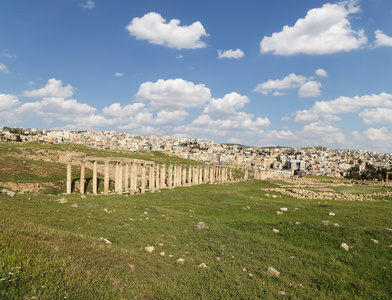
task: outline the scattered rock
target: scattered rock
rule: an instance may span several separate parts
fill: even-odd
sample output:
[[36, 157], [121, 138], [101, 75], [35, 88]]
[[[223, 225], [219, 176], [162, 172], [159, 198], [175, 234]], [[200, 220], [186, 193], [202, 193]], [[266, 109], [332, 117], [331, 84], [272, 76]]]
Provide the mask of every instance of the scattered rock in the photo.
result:
[[15, 196], [15, 192], [13, 191], [8, 190], [7, 193], [8, 196], [13, 197]]
[[284, 291], [279, 291], [278, 290], [277, 295], [281, 296], [282, 295], [286, 295], [286, 292]]
[[386, 230], [391, 231], [392, 231], [392, 229], [390, 228], [385, 228]]
[[326, 226], [329, 225], [329, 221], [321, 221], [322, 224]]
[[149, 212], [145, 211], [144, 214], [147, 215], [148, 213]]
[[217, 261], [221, 261], [221, 258], [219, 257], [216, 258]]
[[84, 199], [87, 197], [85, 195], [81, 195], [81, 198]]
[[338, 223], [334, 223], [333, 226], [335, 227], [339, 227], [339, 224]]
[[182, 258], [180, 258], [176, 261], [180, 264], [184, 264], [184, 261], [186, 261]]
[[197, 267], [202, 268], [208, 268], [208, 265], [204, 264], [206, 263], [202, 263]]
[[349, 249], [349, 246], [345, 243], [343, 243], [339, 246], [346, 251], [350, 250]]
[[200, 230], [206, 228], [206, 227], [204, 222], [199, 222], [198, 224], [194, 226], [195, 231], [196, 230]]
[[161, 256], [165, 256], [165, 252], [161, 252], [159, 253]]
[[283, 211], [287, 212], [288, 210], [288, 208], [280, 208], [281, 211]]
[[369, 239], [375, 244], [379, 244], [379, 241], [375, 239]]
[[112, 244], [110, 241], [105, 238], [101, 237], [100, 240], [105, 242], [107, 244]]
[[245, 267], [241, 270], [245, 272], [248, 270], [245, 268]]
[[280, 231], [277, 229], [273, 229], [274, 234], [275, 233], [279, 233]]
[[75, 203], [71, 205], [71, 207], [78, 208], [78, 205]]
[[61, 204], [69, 203], [67, 202], [69, 201], [65, 198], [63, 198], [55, 200]]
[[151, 253], [156, 249], [152, 246], [147, 246], [149, 247], [145, 247], [145, 250], [150, 253]]
[[253, 277], [253, 274], [251, 273], [248, 274], [249, 277]]
[[298, 222], [295, 222], [295, 225], [300, 225], [302, 223]]
[[328, 215], [331, 216], [335, 216], [335, 213], [331, 212], [330, 211]]
[[276, 211], [276, 214], [279, 215], [283, 215], [283, 212], [281, 211]]
[[275, 269], [276, 268], [270, 267], [267, 269], [267, 274], [271, 275], [272, 276], [277, 276], [277, 278], [280, 274], [280, 272]]

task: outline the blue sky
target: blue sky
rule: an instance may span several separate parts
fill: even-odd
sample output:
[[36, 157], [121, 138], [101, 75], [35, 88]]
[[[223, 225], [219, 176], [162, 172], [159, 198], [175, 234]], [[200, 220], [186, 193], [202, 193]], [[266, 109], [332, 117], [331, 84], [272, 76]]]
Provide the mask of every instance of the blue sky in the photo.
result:
[[128, 1], [122, 0], [2, 0], [0, 6], [0, 126], [28, 127], [53, 129], [62, 128], [85, 130], [113, 130], [143, 135], [178, 136], [258, 146], [280, 145], [285, 146], [307, 146], [322, 145], [335, 148], [361, 149], [392, 153], [392, 2], [388, 0], [336, 1], [302, 0], [249, 1], [159, 0]]

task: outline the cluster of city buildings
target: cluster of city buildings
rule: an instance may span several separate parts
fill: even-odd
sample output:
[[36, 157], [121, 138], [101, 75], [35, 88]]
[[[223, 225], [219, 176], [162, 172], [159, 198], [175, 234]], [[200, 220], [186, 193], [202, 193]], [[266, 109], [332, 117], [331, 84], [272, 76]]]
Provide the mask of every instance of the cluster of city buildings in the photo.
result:
[[105, 149], [128, 151], [150, 150], [155, 151], [160, 151], [173, 155], [206, 163], [260, 171], [272, 171], [277, 174], [290, 172], [305, 175], [323, 175], [337, 177], [345, 177], [352, 167], [356, 167], [363, 171], [368, 163], [376, 167], [388, 169], [392, 167], [392, 155], [361, 150], [331, 149], [322, 146], [301, 148], [281, 147], [251, 147], [234, 144], [219, 144], [212, 141], [207, 142], [201, 139], [194, 139], [182, 137], [175, 137], [165, 136], [161, 137], [151, 136], [139, 136], [134, 134], [120, 133], [113, 131], [84, 131], [62, 130], [50, 130], [23, 128], [0, 127], [0, 141], [35, 142], [59, 144], [60, 143], [73, 143]]

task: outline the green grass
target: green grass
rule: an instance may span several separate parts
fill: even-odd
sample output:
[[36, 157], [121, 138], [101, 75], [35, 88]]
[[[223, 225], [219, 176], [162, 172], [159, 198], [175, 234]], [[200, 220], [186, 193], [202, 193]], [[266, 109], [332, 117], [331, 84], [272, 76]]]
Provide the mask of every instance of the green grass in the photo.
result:
[[[62, 205], [55, 200], [64, 196], [23, 194], [11, 197], [0, 193], [0, 280], [0, 299], [30, 299], [35, 296], [41, 299], [176, 299], [275, 299], [278, 291], [284, 291], [289, 299], [390, 299], [392, 295], [391, 279], [392, 233], [384, 228], [392, 228], [391, 201], [361, 202], [306, 200], [288, 198], [267, 198], [261, 188], [276, 187], [275, 183], [267, 180], [227, 185], [203, 185], [132, 196], [118, 195], [81, 197], [76, 194], [65, 196], [69, 202]], [[271, 265], [281, 273], [279, 277], [271, 277], [266, 272]], [[208, 228], [198, 231], [192, 228], [202, 220]], [[339, 224], [339, 227], [321, 225], [324, 220]], [[347, 253], [338, 246], [344, 242], [351, 247]], [[274, 213], [283, 206], [289, 210], [282, 215]], [[144, 249], [148, 246], [155, 246], [155, 252], [149, 253]], [[101, 236], [111, 241], [111, 246], [100, 240]], [[176, 262], [180, 257], [185, 260], [183, 265]], [[198, 268], [201, 263], [207, 264], [209, 268]], [[336, 213], [334, 217], [327, 216], [330, 211]], [[380, 244], [374, 244], [370, 239], [377, 239]], [[279, 229], [280, 233], [274, 233], [271, 229]], [[165, 252], [165, 257], [158, 253]]]

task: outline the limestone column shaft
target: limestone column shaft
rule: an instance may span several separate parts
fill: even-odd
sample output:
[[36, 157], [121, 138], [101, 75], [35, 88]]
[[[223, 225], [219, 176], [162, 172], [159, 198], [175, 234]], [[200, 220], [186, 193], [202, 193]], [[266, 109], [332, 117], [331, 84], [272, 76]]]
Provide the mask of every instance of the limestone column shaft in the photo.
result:
[[142, 164], [141, 172], [142, 170], [141, 177], [141, 194], [144, 194], [145, 193], [146, 179], [146, 169], [145, 164]]
[[232, 170], [230, 167], [230, 169], [229, 173], [230, 171], [229, 175], [230, 181], [233, 181], [232, 174]]
[[72, 161], [68, 160], [67, 165], [67, 185], [66, 183], [67, 194], [71, 194], [72, 188], [72, 167], [71, 162]]
[[168, 168], [168, 181], [167, 179], [168, 184], [168, 188], [171, 189], [172, 187], [172, 182], [173, 170], [172, 165], [169, 165]]
[[125, 168], [124, 185], [124, 191], [125, 193], [129, 193], [129, 167], [128, 163], [125, 164]]
[[81, 165], [80, 183], [80, 190], [81, 194], [84, 194], [85, 192], [85, 161], [82, 160]]
[[191, 186], [192, 174], [192, 168], [189, 164], [188, 166], [188, 186]]
[[165, 180], [166, 176], [166, 169], [165, 165], [162, 165], [161, 168], [161, 188], [165, 188], [166, 186]]
[[97, 195], [97, 160], [94, 160], [93, 167], [93, 194], [96, 195]]
[[156, 189], [160, 189], [160, 167], [161, 166], [157, 165], [155, 167], [155, 172], [156, 176], [155, 185]]
[[199, 178], [199, 184], [202, 184], [203, 182], [203, 171], [202, 166], [198, 166]]
[[193, 171], [193, 184], [196, 185], [198, 184], [198, 177], [197, 166], [194, 166]]
[[205, 166], [203, 167], [204, 173], [203, 183], [206, 184], [208, 179], [208, 171], [207, 166]]
[[182, 173], [182, 186], [186, 186], [186, 166], [183, 166]]
[[123, 167], [122, 163], [119, 163], [118, 182], [118, 188], [117, 192], [118, 194], [122, 194], [123, 192], [123, 184], [122, 186], [123, 180]]
[[107, 195], [108, 195], [109, 191], [109, 180], [110, 182], [109, 173], [109, 168], [110, 166], [108, 161], [105, 161], [105, 165], [104, 178], [104, 194]]
[[136, 165], [137, 164], [133, 163], [131, 165], [131, 175], [130, 182], [131, 194], [135, 193], [137, 188], [136, 179], [137, 178]]
[[118, 188], [119, 176], [119, 162], [116, 162], [115, 175], [115, 192], [118, 192]]
[[213, 184], [215, 180], [214, 181], [215, 176], [214, 178], [214, 172], [215, 168], [213, 165], [210, 169], [210, 183]]
[[174, 165], [173, 168], [173, 187], [176, 187], [177, 185], [177, 165]]
[[155, 180], [154, 167], [153, 165], [150, 165], [149, 170], [149, 190], [150, 192], [154, 192], [155, 188], [154, 183]]

